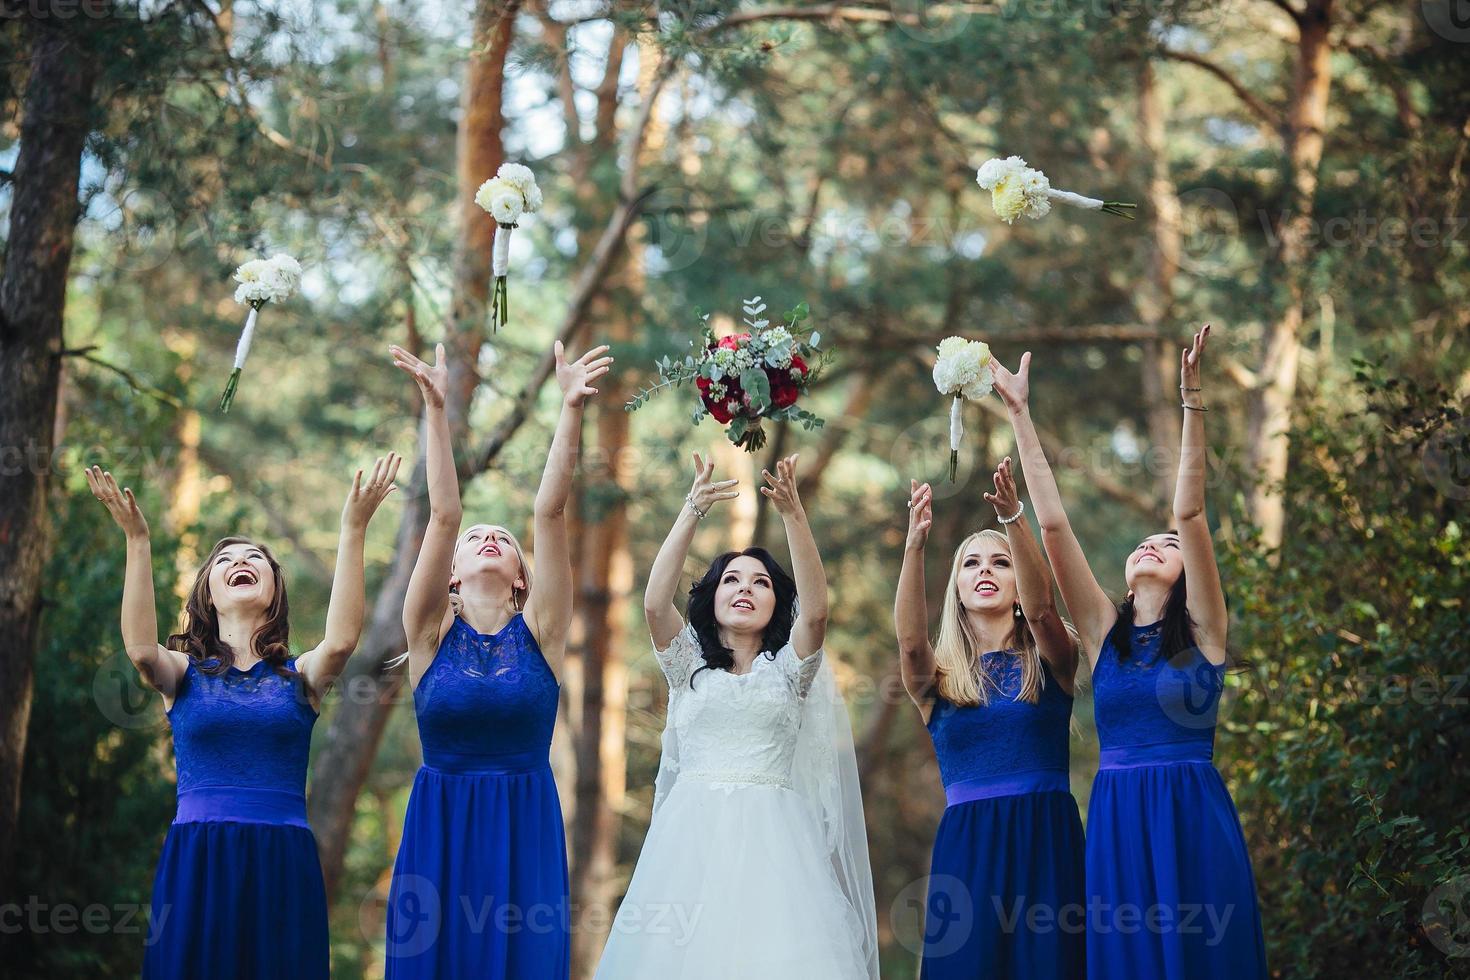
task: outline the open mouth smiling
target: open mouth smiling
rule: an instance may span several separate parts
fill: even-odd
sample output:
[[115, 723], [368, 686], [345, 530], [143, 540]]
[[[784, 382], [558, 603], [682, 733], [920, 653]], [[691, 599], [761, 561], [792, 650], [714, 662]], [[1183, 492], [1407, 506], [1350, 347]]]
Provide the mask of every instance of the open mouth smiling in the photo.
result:
[[755, 607], [752, 601], [744, 598], [740, 598], [731, 603], [731, 609], [741, 609], [749, 611], [754, 611]]
[[238, 587], [258, 584], [259, 579], [255, 572], [249, 568], [240, 568], [230, 572], [227, 577], [227, 585], [231, 587]]

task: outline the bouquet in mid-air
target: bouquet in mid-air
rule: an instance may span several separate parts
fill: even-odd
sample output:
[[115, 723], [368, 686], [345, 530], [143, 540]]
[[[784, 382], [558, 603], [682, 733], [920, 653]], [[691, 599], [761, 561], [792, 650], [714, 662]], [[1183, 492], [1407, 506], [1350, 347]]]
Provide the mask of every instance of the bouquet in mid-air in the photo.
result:
[[804, 302], [786, 314], [783, 322], [773, 325], [762, 315], [767, 307], [759, 296], [743, 301], [745, 331], [717, 338], [708, 323], [710, 314], [700, 314], [702, 340], [689, 342], [694, 351], [681, 359], [661, 358], [657, 363], [659, 384], [641, 391], [625, 406], [630, 411], [638, 409], [657, 391], [694, 382], [701, 401], [692, 418], [696, 424], [709, 414], [726, 427], [727, 436], [733, 444], [754, 453], [765, 444], [764, 421], [797, 421], [806, 429], [821, 427], [825, 420], [797, 406], [815, 373], [815, 361], [826, 353], [819, 350], [820, 333], [803, 324], [810, 312]]
[[475, 202], [495, 219], [497, 226], [492, 255], [493, 291], [491, 302], [492, 330], [498, 330], [498, 326], [508, 322], [507, 274], [510, 237], [522, 216], [536, 213], [543, 205], [543, 196], [530, 169], [520, 164], [504, 163], [498, 170], [496, 176], [485, 181], [475, 194]]
[[259, 311], [267, 302], [280, 302], [288, 297], [299, 287], [302, 269], [298, 261], [288, 254], [278, 254], [266, 259], [256, 259], [245, 262], [234, 272], [234, 279], [239, 283], [234, 296], [236, 302], [249, 305], [250, 309], [238, 342], [232, 372], [222, 395], [219, 407], [221, 412], [228, 412], [237, 390], [239, 379], [250, 349]]
[[992, 158], [979, 168], [976, 180], [981, 188], [991, 191], [993, 208], [997, 215], [1009, 224], [1022, 215], [1035, 219], [1043, 217], [1049, 213], [1053, 201], [1090, 210], [1098, 210], [1132, 219], [1136, 204], [1092, 198], [1053, 188], [1048, 177], [1041, 171], [1028, 166], [1025, 160], [1016, 155], [1005, 158]]
[[977, 401], [992, 391], [994, 384], [991, 354], [988, 345], [980, 341], [968, 340], [958, 336], [951, 336], [940, 342], [933, 374], [936, 387], [942, 395], [952, 396], [950, 416], [950, 450], [949, 481], [954, 482], [957, 470], [958, 452], [963, 436], [962, 408], [964, 400]]

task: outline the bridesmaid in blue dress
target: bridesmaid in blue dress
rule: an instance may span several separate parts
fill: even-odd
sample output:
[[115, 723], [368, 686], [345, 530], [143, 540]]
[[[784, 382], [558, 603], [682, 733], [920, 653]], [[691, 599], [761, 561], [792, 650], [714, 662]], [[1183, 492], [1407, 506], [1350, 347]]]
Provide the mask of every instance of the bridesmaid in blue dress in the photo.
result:
[[931, 863], [922, 972], [924, 980], [1045, 977], [1069, 980], [1085, 976], [1083, 834], [1077, 806], [1069, 787], [1069, 733], [1078, 650], [1076, 635], [1058, 614], [1045, 561], [1028, 527], [1007, 457], [994, 474], [995, 492], [987, 494], [1006, 533], [988, 529], [969, 535], [956, 550], [946, 591], [938, 640], [929, 643], [923, 553], [932, 519], [932, 491], [928, 484], [912, 486], [909, 526], [895, 610], [903, 680], [933, 739], [948, 804], [938, 829]]
[[441, 344], [432, 367], [401, 348], [392, 347], [395, 364], [416, 380], [426, 405], [426, 457], [430, 518], [404, 602], [407, 654], [424, 762], [415, 778], [393, 874], [387, 912], [386, 976], [393, 979], [471, 977], [504, 980], [567, 978], [570, 968], [568, 874], [564, 824], [549, 757], [572, 604], [572, 581], [565, 515], [579, 444], [583, 406], [613, 362], [602, 345], [569, 363], [556, 342], [556, 375], [563, 392], [562, 410], [534, 506], [535, 576], [514, 536], [503, 527], [476, 523], [460, 534], [462, 511], [444, 398], [449, 376]]
[[1092, 788], [1087, 822], [1088, 970], [1094, 978], [1170, 978], [1174, 980], [1249, 980], [1267, 977], [1263, 935], [1250, 861], [1236, 810], [1212, 758], [1216, 715], [1227, 659], [1227, 611], [1204, 506], [1206, 452], [1200, 363], [1211, 329], [1207, 324], [1181, 354], [1182, 442], [1173, 511], [1177, 529], [1145, 537], [1125, 562], [1128, 598], [1116, 607], [1097, 583], [1066, 518], [1059, 493], [1029, 415], [1029, 352], [1014, 375], [997, 365], [995, 388], [1007, 404], [1047, 552], [1063, 597], [1092, 660], [1095, 714], [1101, 750], [1100, 769]]
[[158, 645], [149, 527], [130, 488], [120, 488], [111, 474], [94, 467], [86, 471], [90, 488], [126, 533], [127, 555], [122, 607], [122, 630], [127, 653], [145, 683], [161, 693], [172, 729], [177, 769], [177, 812], [164, 842], [155, 878], [142, 976], [151, 980], [206, 977], [245, 980], [286, 977], [327, 978], [329, 965], [326, 895], [315, 841], [306, 821], [305, 790], [310, 737], [322, 699], [357, 644], [365, 612], [363, 546], [368, 520], [394, 487], [398, 456], [379, 458], [366, 484], [359, 470], [344, 508], [335, 572], [323, 643], [297, 657], [290, 657], [287, 590], [281, 568], [267, 548], [244, 537], [226, 537], [215, 545], [196, 576], [186, 602], [182, 631]]

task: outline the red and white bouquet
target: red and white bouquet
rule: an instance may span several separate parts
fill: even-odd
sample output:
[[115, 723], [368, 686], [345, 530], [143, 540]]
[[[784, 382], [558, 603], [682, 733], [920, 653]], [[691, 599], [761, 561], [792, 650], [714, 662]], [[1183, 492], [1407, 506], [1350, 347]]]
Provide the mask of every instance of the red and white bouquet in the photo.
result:
[[762, 316], [767, 307], [759, 296], [743, 302], [745, 331], [717, 338], [708, 323], [710, 314], [699, 314], [704, 333], [700, 342], [689, 342], [694, 351], [681, 359], [661, 358], [657, 363], [659, 384], [640, 391], [625, 407], [633, 412], [660, 390], [694, 383], [701, 402], [692, 419], [696, 424], [708, 414], [725, 426], [728, 439], [751, 453], [765, 446], [764, 421], [797, 421], [807, 430], [823, 426], [824, 420], [798, 405], [826, 352], [820, 351], [821, 333], [802, 325], [809, 315], [807, 304], [800, 304], [784, 316], [785, 323], [773, 325]]

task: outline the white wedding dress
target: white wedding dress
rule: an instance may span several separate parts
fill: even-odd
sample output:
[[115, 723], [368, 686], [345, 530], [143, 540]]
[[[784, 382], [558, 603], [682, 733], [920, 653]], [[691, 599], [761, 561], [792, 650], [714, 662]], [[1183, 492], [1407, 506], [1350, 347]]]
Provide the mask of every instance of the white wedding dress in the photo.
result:
[[651, 826], [595, 975], [599, 980], [877, 980], [876, 918], [849, 719], [821, 650], [803, 661], [788, 642], [774, 657], [760, 653], [746, 675], [705, 668], [694, 628], [686, 626], [657, 658], [670, 686], [670, 702]]

